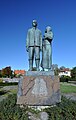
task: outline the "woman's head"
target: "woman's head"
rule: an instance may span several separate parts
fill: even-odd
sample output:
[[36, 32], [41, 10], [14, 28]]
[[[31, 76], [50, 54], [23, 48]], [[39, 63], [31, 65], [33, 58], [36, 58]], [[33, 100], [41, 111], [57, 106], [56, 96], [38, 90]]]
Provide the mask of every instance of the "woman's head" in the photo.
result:
[[48, 32], [52, 30], [50, 26], [47, 26], [45, 32]]

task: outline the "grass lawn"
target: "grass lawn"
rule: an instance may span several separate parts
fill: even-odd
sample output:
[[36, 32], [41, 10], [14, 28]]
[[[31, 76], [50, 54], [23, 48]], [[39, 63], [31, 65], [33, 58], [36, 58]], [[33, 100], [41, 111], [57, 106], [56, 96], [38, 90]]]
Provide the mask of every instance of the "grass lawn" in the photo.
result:
[[61, 94], [62, 93], [76, 93], [76, 86], [70, 85], [67, 83], [60, 83]]
[[[60, 87], [61, 93], [76, 93], [76, 86], [71, 85], [68, 83], [64, 83], [60, 82]], [[17, 86], [17, 84], [15, 89], [8, 90], [4, 90], [3, 87], [5, 86], [1, 86], [0, 89], [0, 96], [3, 95], [4, 96], [8, 96], [10, 94], [17, 94], [17, 88], [18, 90]], [[8, 86], [7, 87], [8, 89]]]

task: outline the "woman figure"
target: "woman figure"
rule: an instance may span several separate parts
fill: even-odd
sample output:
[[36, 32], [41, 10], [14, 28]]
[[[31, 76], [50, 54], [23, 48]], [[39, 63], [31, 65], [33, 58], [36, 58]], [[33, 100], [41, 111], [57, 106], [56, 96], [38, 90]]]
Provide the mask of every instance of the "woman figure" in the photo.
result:
[[52, 44], [53, 34], [52, 30], [50, 26], [47, 26], [45, 32], [43, 41], [43, 45], [42, 58], [42, 66], [43, 70], [46, 69], [51, 70], [52, 62]]

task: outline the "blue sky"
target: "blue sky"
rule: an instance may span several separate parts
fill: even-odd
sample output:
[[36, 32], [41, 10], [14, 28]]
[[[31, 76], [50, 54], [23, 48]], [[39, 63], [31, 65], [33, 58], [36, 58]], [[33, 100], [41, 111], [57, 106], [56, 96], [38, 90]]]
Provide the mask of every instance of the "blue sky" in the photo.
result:
[[13, 70], [14, 69], [23, 69], [27, 70], [28, 68], [28, 54], [25, 47], [26, 45], [26, 40], [27, 30], [32, 26], [31, 24], [33, 19], [36, 19], [38, 23], [38, 28], [42, 31], [42, 35], [44, 35], [44, 32], [47, 25], [50, 25], [52, 28], [54, 34], [54, 38], [52, 42], [52, 58], [53, 64], [58, 64], [59, 68], [61, 66], [63, 66], [71, 68], [75, 66], [76, 66], [76, 0], [0, 0], [0, 69], [1, 69], [7, 66], [11, 66]]

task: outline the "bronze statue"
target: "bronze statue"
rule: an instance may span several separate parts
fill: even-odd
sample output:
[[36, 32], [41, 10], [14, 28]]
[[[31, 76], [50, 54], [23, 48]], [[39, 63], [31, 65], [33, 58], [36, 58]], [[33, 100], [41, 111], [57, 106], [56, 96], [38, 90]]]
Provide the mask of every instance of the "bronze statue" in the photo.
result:
[[35, 56], [36, 70], [39, 71], [40, 59], [40, 50], [42, 50], [42, 36], [41, 32], [37, 27], [37, 21], [35, 20], [33, 20], [32, 25], [33, 27], [32, 28], [28, 30], [26, 42], [26, 49], [29, 54], [29, 71], [32, 71], [33, 69], [33, 64], [34, 58]]
[[52, 44], [53, 34], [52, 30], [50, 26], [47, 26], [45, 32], [43, 41], [43, 45], [42, 56], [42, 64], [41, 62], [43, 70], [46, 69], [51, 70], [52, 64]]

